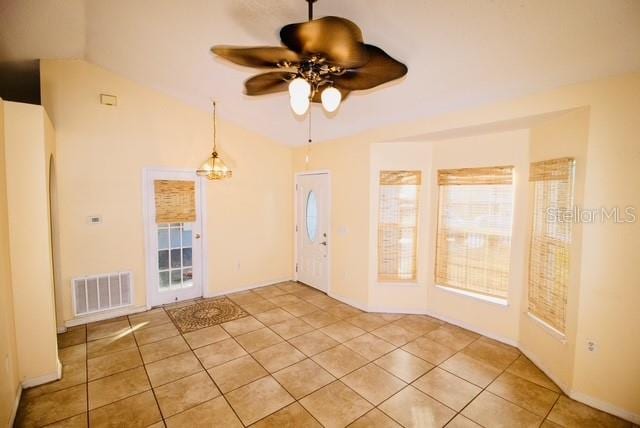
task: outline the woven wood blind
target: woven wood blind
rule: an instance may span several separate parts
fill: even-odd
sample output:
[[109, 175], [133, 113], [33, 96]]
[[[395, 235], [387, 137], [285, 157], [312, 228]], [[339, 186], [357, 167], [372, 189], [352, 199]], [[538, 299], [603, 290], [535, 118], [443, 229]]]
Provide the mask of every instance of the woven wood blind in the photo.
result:
[[417, 229], [419, 188], [421, 184], [421, 171], [380, 171], [380, 178], [378, 236], [378, 280], [383, 281], [415, 281], [416, 275]]
[[533, 163], [530, 169], [530, 180], [533, 186], [534, 196], [532, 232], [530, 245], [528, 299], [528, 311], [563, 334], [566, 326], [566, 304], [568, 291], [571, 235], [571, 222], [552, 221], [551, 214], [573, 209], [573, 181], [575, 162], [570, 157]]
[[512, 175], [514, 167], [503, 166], [487, 168], [474, 168], [438, 171], [439, 193], [439, 210], [436, 253], [435, 279], [437, 284], [502, 298], [506, 298], [508, 292], [513, 199]]
[[191, 181], [163, 180], [154, 180], [156, 214], [156, 223], [184, 223], [195, 222], [196, 218], [195, 199], [195, 182]]

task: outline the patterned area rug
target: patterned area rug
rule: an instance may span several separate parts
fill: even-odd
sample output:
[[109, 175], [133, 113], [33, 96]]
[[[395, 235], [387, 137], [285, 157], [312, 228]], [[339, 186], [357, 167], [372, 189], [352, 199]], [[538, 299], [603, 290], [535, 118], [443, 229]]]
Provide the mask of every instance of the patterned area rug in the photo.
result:
[[189, 332], [199, 329], [238, 319], [246, 316], [249, 314], [227, 298], [221, 298], [203, 301], [186, 306], [167, 310], [168, 314], [174, 321], [183, 334]]

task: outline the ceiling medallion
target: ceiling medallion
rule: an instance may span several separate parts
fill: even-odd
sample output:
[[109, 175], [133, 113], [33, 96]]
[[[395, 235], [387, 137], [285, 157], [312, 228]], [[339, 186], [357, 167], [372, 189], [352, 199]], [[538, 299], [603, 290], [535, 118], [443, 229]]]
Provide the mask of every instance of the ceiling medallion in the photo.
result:
[[245, 94], [252, 96], [289, 91], [291, 109], [298, 115], [305, 114], [311, 102], [321, 103], [326, 111], [334, 112], [351, 91], [370, 89], [382, 84], [403, 77], [407, 72], [407, 67], [390, 56], [378, 47], [364, 43], [361, 31], [357, 25], [349, 20], [331, 15], [313, 20], [313, 3], [318, 0], [308, 0], [309, 18], [307, 22], [286, 25], [279, 31], [283, 47], [242, 47], [219, 45], [212, 48], [212, 52], [234, 63], [244, 66], [277, 70], [259, 74], [245, 81]]

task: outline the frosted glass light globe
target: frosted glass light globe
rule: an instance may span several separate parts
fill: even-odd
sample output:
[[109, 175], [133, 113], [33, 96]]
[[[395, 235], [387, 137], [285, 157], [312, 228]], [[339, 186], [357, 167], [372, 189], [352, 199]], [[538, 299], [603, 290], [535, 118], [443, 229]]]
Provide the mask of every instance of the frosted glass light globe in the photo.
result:
[[295, 114], [300, 115], [304, 115], [309, 108], [310, 102], [308, 96], [301, 96], [297, 95], [299, 96], [294, 96], [290, 98], [290, 105]]
[[311, 92], [311, 87], [309, 83], [304, 79], [299, 77], [292, 80], [289, 85], [288, 88], [289, 93], [292, 98], [298, 97], [302, 98], [303, 97], [308, 98]]
[[322, 105], [326, 111], [331, 112], [335, 111], [339, 107], [341, 100], [341, 95], [340, 91], [333, 87], [328, 87], [322, 91], [321, 96]]

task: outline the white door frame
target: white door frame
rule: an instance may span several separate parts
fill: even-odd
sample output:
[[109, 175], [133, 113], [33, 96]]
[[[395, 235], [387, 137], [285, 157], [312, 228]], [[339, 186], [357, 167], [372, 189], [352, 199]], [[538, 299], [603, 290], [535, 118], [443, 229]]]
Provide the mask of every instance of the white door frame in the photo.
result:
[[143, 168], [142, 181], [143, 209], [144, 233], [145, 261], [145, 269], [146, 279], [145, 283], [146, 297], [146, 307], [150, 310], [152, 301], [150, 284], [150, 280], [155, 274], [156, 268], [155, 264], [150, 256], [150, 251], [154, 247], [150, 240], [152, 239], [152, 229], [155, 223], [155, 219], [152, 216], [155, 193], [154, 187], [150, 183], [150, 177], [156, 174], [177, 174], [192, 173], [194, 181], [200, 186], [199, 197], [196, 201], [197, 207], [197, 212], [201, 217], [201, 258], [200, 262], [201, 268], [201, 279], [200, 294], [202, 297], [208, 294], [206, 290], [208, 282], [208, 271], [206, 262], [207, 258], [206, 207], [206, 200], [202, 177], [196, 175], [194, 170], [190, 169], [185, 169], [161, 167], [149, 167]]
[[294, 280], [298, 282], [298, 274], [296, 270], [296, 266], [298, 259], [298, 229], [298, 201], [297, 192], [299, 177], [309, 175], [313, 175], [326, 174], [328, 179], [327, 200], [327, 208], [329, 214], [327, 220], [327, 238], [329, 244], [327, 250], [327, 295], [331, 295], [332, 283], [332, 273], [331, 266], [333, 241], [331, 221], [332, 215], [332, 179], [330, 170], [322, 169], [324, 170], [318, 170], [299, 172], [294, 174], [294, 179], [293, 194], [294, 202], [293, 206], [294, 212], [294, 223], [293, 227], [294, 247], [294, 256], [292, 269], [294, 274]]

